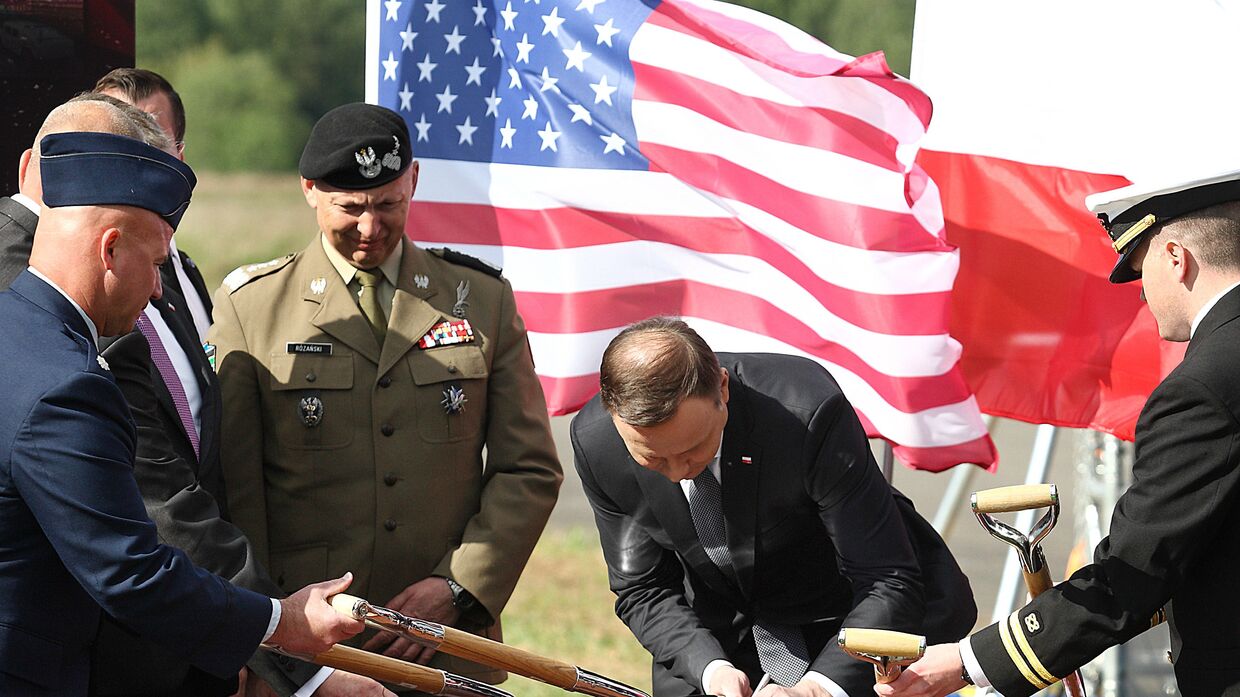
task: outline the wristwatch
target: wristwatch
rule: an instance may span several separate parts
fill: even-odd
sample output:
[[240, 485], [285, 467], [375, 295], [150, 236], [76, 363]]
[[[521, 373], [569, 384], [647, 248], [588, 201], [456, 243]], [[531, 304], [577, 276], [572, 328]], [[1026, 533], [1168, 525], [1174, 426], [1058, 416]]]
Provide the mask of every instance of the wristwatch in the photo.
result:
[[968, 685], [975, 685], [974, 681], [971, 677], [966, 666], [962, 663], [961, 673], [960, 675], [961, 679]]
[[443, 577], [450, 589], [453, 597], [453, 604], [463, 616], [468, 615], [478, 608], [479, 603], [476, 598], [462, 586], [453, 579], [447, 577]]

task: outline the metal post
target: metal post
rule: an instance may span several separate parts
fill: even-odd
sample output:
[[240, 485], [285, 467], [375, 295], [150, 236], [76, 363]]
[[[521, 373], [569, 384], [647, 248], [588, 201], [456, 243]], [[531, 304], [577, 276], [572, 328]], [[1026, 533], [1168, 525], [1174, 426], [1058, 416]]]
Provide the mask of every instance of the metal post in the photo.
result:
[[881, 471], [884, 478], [889, 484], [892, 482], [894, 474], [894, 454], [893, 447], [890, 442], [883, 441]]
[[[1038, 427], [1031, 453], [1030, 462], [1024, 483], [1029, 484], [1045, 483], [1057, 434], [1056, 427], [1042, 423]], [[1016, 603], [1016, 594], [1021, 581], [1019, 561], [1014, 549], [1009, 549], [1006, 558], [1003, 573], [992, 616], [992, 622], [997, 622], [1006, 618]], [[1019, 512], [1014, 526], [1019, 530], [1029, 530], [1035, 511], [1029, 510]]]
[[[975, 467], [968, 465], [961, 465], [954, 468], [947, 488], [934, 516], [932, 526], [946, 541], [956, 522], [962, 514], [972, 519], [964, 502], [969, 493], [969, 486], [976, 471]], [[987, 415], [983, 415], [983, 420], [988, 432], [992, 432], [995, 424], [994, 417]]]
[[977, 468], [970, 465], [961, 465], [954, 468], [947, 488], [936, 512], [932, 524], [935, 530], [945, 539], [949, 537], [951, 530], [962, 511], [966, 511], [967, 507], [964, 502], [969, 493], [969, 486]]

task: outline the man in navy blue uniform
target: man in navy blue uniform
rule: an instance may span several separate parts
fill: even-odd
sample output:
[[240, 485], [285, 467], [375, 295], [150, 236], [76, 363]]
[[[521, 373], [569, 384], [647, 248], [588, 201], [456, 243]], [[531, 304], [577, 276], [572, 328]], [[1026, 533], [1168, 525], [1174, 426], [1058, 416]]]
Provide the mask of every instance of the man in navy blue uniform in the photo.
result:
[[1093, 562], [1006, 617], [955, 644], [934, 645], [895, 682], [875, 689], [885, 697], [927, 697], [944, 695], [972, 682], [1011, 697], [1025, 697], [1052, 684], [1104, 651], [1151, 628], [1151, 617], [1164, 608], [1169, 626], [1172, 662], [1179, 692], [1186, 697], [1240, 697], [1240, 606], [1234, 589], [1240, 572], [1240, 364], [1236, 357], [1240, 339], [1240, 170], [1189, 181], [1142, 183], [1090, 196], [1085, 203], [1099, 217], [1119, 258], [1109, 277], [1112, 283], [1142, 282], [1142, 293], [1163, 339], [1188, 343], [1183, 361], [1151, 393], [1137, 422], [1132, 484], [1117, 502], [1108, 535], [1096, 548]]
[[0, 405], [0, 598], [0, 695], [84, 695], [87, 689], [90, 648], [102, 609], [141, 634], [176, 651], [202, 669], [222, 677], [236, 673], [262, 641], [302, 653], [317, 653], [363, 629], [361, 623], [338, 616], [323, 599], [346, 588], [351, 577], [307, 586], [281, 602], [238, 588], [193, 566], [183, 553], [160, 544], [132, 475], [135, 430], [125, 402], [97, 348], [98, 337], [129, 332], [148, 299], [161, 297], [159, 266], [168, 256], [168, 243], [196, 182], [192, 171], [174, 157], [136, 140], [104, 133], [67, 133], [48, 136], [40, 143], [43, 206], [28, 267], [0, 297], [0, 381], [7, 393]]

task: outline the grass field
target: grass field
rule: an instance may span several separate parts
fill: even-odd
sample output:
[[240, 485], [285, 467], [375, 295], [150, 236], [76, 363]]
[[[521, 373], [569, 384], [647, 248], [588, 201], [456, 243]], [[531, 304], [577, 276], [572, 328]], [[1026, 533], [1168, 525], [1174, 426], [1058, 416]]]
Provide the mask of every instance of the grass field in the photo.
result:
[[191, 204], [175, 236], [178, 247], [192, 256], [202, 271], [208, 287], [213, 291], [228, 272], [240, 265], [262, 261], [302, 249], [317, 231], [314, 215], [300, 192], [298, 177], [294, 174], [274, 175], [247, 174], [227, 175], [202, 173]]
[[[594, 528], [549, 528], [540, 541], [504, 614], [505, 642], [534, 652], [567, 661], [648, 691], [650, 687], [649, 657], [613, 613], [614, 597], [608, 589], [605, 567]], [[176, 234], [177, 245], [195, 259], [212, 291], [228, 272], [240, 265], [262, 261], [302, 249], [317, 232], [314, 216], [301, 194], [297, 175], [222, 175], [204, 173], [194, 194], [193, 201]], [[564, 691], [514, 675], [502, 687], [520, 697], [552, 697]]]
[[[608, 588], [606, 570], [593, 528], [548, 529], [540, 541], [504, 615], [505, 642], [572, 663], [650, 692], [650, 657], [615, 616], [613, 610], [614, 597]], [[520, 697], [548, 697], [565, 694], [558, 689], [515, 676], [502, 686]]]

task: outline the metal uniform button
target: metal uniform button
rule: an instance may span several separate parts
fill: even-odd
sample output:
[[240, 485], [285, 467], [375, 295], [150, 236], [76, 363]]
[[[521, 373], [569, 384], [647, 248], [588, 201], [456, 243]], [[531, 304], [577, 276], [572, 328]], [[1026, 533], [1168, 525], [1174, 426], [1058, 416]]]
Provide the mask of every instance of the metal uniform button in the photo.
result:
[[383, 480], [386, 485], [390, 487], [395, 485], [398, 481], [398, 477], [393, 473], [390, 472], [385, 475]]
[[390, 437], [395, 431], [394, 427], [389, 424], [384, 424], [380, 430], [382, 434], [386, 437]]
[[305, 374], [305, 379], [307, 382], [314, 383], [317, 378], [316, 374], [312, 372]]
[[385, 375], [378, 380], [378, 385], [382, 388], [388, 388], [392, 382], [392, 377]]
[[457, 368], [454, 364], [450, 364], [447, 368], [448, 372], [452, 374], [454, 374], [458, 372]]
[[389, 519], [384, 522], [384, 528], [388, 531], [395, 531], [397, 527], [397, 523], [394, 519]]

